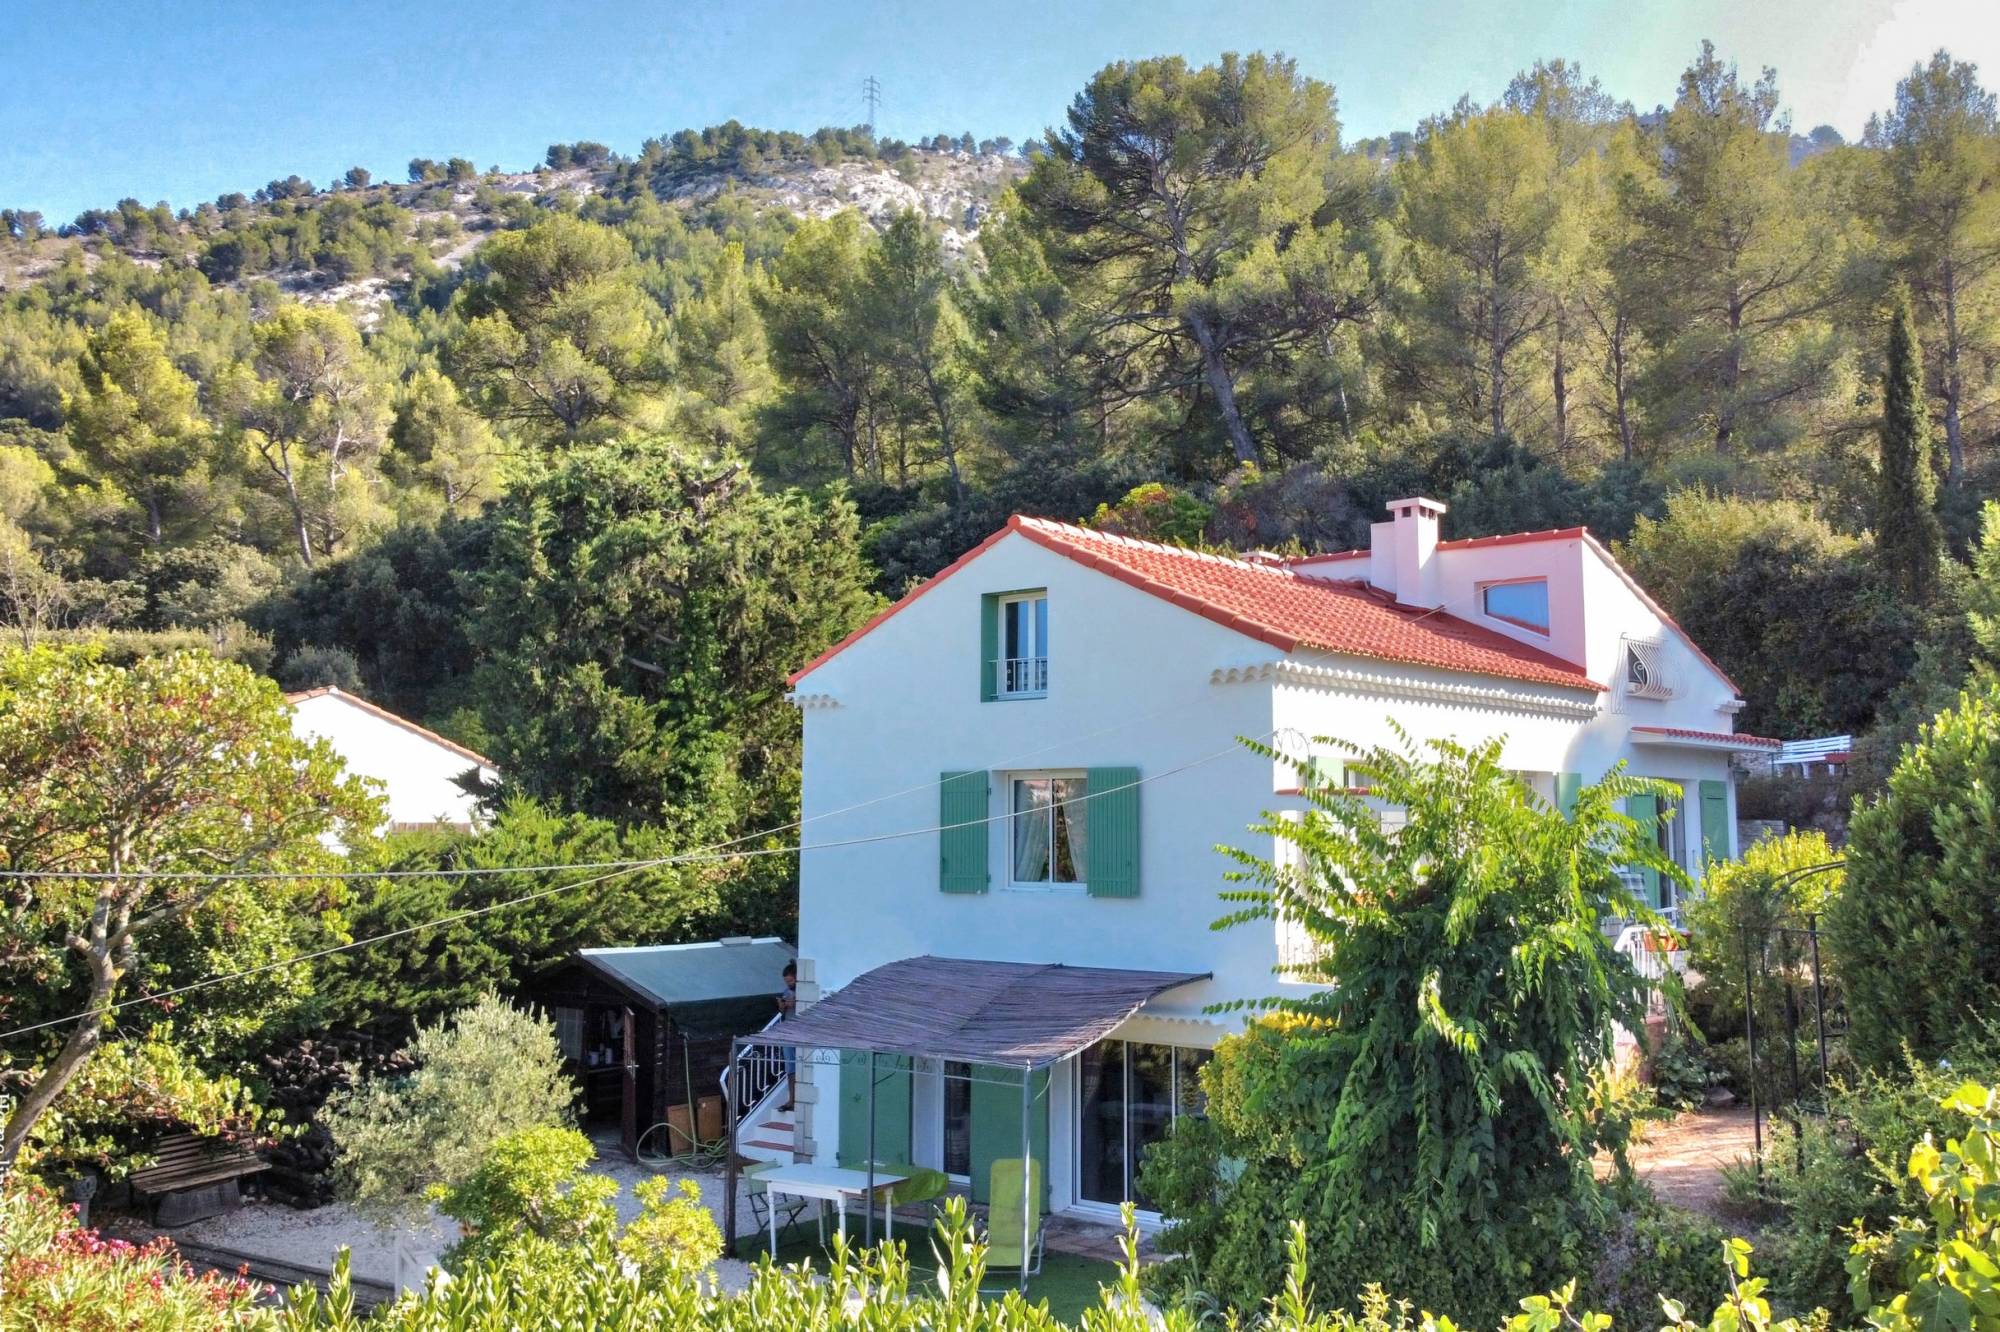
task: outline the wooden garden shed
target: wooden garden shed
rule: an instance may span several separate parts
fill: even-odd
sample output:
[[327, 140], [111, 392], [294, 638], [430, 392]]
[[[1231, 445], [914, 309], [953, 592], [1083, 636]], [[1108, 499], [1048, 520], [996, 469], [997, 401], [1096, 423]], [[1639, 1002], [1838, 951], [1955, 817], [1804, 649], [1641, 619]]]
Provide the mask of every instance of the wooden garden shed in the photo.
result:
[[586, 949], [546, 970], [524, 989], [523, 998], [545, 1010], [557, 1027], [564, 1054], [580, 1082], [587, 1123], [619, 1122], [623, 1147], [636, 1157], [642, 1137], [657, 1125], [673, 1124], [647, 1141], [647, 1153], [686, 1151], [691, 1133], [707, 1141], [725, 1134], [720, 1078], [731, 1056], [732, 1038], [758, 1032], [776, 1015], [783, 968], [797, 957], [795, 947], [776, 937], [736, 937], [705, 943]]

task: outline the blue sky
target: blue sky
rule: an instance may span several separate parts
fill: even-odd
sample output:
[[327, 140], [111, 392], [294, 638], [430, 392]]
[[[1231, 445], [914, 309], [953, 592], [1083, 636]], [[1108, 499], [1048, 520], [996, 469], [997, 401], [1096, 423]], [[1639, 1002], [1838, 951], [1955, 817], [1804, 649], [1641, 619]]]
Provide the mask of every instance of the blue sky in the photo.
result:
[[1989, 87], [2000, 82], [2000, 5], [1991, 0], [1329, 0], [1020, 1], [1003, 4], [744, 0], [731, 4], [628, 0], [409, 0], [405, 3], [184, 0], [174, 3], [0, 1], [0, 204], [38, 208], [55, 221], [128, 195], [181, 207], [295, 172], [322, 183], [353, 163], [399, 180], [410, 156], [460, 156], [513, 169], [533, 165], [549, 142], [592, 138], [629, 153], [646, 137], [730, 119], [776, 129], [862, 122], [861, 79], [882, 80], [881, 132], [906, 138], [946, 130], [1023, 138], [1059, 120], [1075, 89], [1109, 60], [1173, 52], [1201, 62], [1225, 50], [1283, 50], [1336, 88], [1349, 137], [1406, 128], [1465, 93], [1490, 101], [1513, 73], [1543, 56], [1576, 58], [1614, 93], [1647, 107], [1671, 98], [1675, 79], [1705, 35], [1746, 68], [1774, 65], [1799, 129], [1827, 121], [1851, 137], [1890, 98], [1897, 77], [1939, 44], [1981, 64]]

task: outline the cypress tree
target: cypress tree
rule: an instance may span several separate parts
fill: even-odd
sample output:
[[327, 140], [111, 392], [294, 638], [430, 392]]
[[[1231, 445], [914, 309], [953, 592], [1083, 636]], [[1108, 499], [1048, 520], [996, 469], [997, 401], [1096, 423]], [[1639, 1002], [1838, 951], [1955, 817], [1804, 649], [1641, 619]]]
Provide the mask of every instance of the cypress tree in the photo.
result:
[[1900, 590], [1918, 602], [1928, 601], [1936, 584], [1942, 548], [1942, 528], [1935, 509], [1937, 480], [1929, 415], [1923, 384], [1921, 357], [1907, 293], [1899, 293], [1892, 320], [1884, 380], [1884, 408], [1880, 431], [1880, 457], [1875, 535], [1879, 559]]

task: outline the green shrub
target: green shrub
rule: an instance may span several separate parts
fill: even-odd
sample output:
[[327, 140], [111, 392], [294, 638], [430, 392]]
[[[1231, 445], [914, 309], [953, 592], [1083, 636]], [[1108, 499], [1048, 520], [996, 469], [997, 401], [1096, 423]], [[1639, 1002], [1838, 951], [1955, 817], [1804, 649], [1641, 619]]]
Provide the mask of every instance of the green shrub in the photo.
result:
[[1662, 1297], [1673, 1299], [1692, 1309], [1713, 1309], [1726, 1293], [1726, 1273], [1716, 1260], [1727, 1238], [1721, 1228], [1705, 1218], [1642, 1195], [1635, 1205], [1614, 1216], [1602, 1236], [1598, 1258], [1585, 1287], [1590, 1305], [1613, 1316], [1619, 1325], [1636, 1328], [1656, 1325]]
[[[1746, 961], [1754, 984], [1760, 1031], [1781, 1030], [1788, 989], [1795, 1012], [1809, 1014], [1812, 1002], [1812, 947], [1803, 931], [1810, 921], [1822, 916], [1841, 891], [1843, 872], [1835, 867], [1840, 857], [1823, 834], [1794, 832], [1750, 846], [1737, 861], [1710, 863], [1699, 893], [1688, 903], [1689, 966], [1701, 979], [1688, 998], [1704, 1036], [1721, 1041], [1744, 1031]], [[1829, 1004], [1837, 1003], [1837, 954], [1824, 937], [1820, 942], [1820, 966]]]
[[1921, 1208], [1921, 1195], [1903, 1167], [1909, 1145], [1929, 1137], [1939, 1140], [1954, 1126], [1957, 1113], [1944, 1105], [1965, 1078], [2000, 1082], [2000, 1031], [1989, 1026], [1955, 1050], [1947, 1061], [1926, 1063], [1908, 1057], [1894, 1072], [1865, 1071], [1835, 1084], [1827, 1118], [1803, 1116], [1800, 1129], [1780, 1119], [1767, 1142], [1764, 1173], [1766, 1190], [1783, 1215], [1774, 1235], [1779, 1289], [1795, 1307], [1842, 1307], [1849, 1277], [1841, 1235], [1858, 1219], [1874, 1231], [1888, 1227], [1895, 1216]]
[[1694, 1039], [1679, 1026], [1675, 1026], [1650, 1060], [1653, 1092], [1660, 1105], [1671, 1111], [1695, 1110], [1706, 1104], [1709, 1091], [1723, 1081], [1725, 1071], [1712, 1056], [1708, 1048]]
[[430, 1193], [442, 1213], [461, 1222], [462, 1238], [445, 1255], [446, 1270], [458, 1272], [519, 1257], [548, 1268], [572, 1265], [594, 1246], [614, 1239], [617, 1252], [650, 1280], [660, 1281], [705, 1272], [722, 1253], [721, 1234], [713, 1216], [701, 1203], [698, 1183], [682, 1179], [677, 1189], [664, 1177], [649, 1178], [636, 1186], [642, 1212], [618, 1235], [615, 1180], [586, 1170], [596, 1153], [586, 1136], [570, 1128], [538, 1127], [508, 1135], [495, 1142], [477, 1168], [454, 1187], [435, 1186]]
[[553, 1026], [490, 995], [444, 1022], [421, 1029], [407, 1051], [418, 1067], [406, 1077], [366, 1079], [331, 1099], [320, 1116], [339, 1150], [336, 1168], [339, 1187], [362, 1211], [387, 1221], [425, 1214], [434, 1191], [455, 1189], [479, 1170], [496, 1143], [522, 1130], [555, 1125], [566, 1120], [574, 1097]]
[[1934, 1059], [1948, 1050], [1980, 1015], [2000, 1011], [2000, 891], [2000, 700], [2000, 682], [1987, 682], [1931, 722], [1899, 761], [1881, 798], [1855, 811], [1850, 826], [1847, 888], [1829, 909], [1825, 931], [1843, 962], [1851, 1020], [1850, 1044], [1856, 1059], [1871, 1067], [1892, 1067], [1905, 1044], [1920, 1059]]
[[1580, 792], [1571, 818], [1540, 801], [1498, 763], [1498, 746], [1405, 745], [1350, 762], [1377, 800], [1407, 812], [1401, 831], [1385, 833], [1372, 806], [1325, 782], [1317, 765], [1300, 764], [1311, 806], [1302, 820], [1272, 818], [1255, 831], [1293, 845], [1297, 861], [1281, 866], [1240, 851], [1236, 909], [1217, 928], [1279, 916], [1302, 924], [1320, 948], [1300, 979], [1333, 982], [1304, 999], [1268, 1001], [1273, 1010], [1222, 1042], [1202, 1075], [1209, 1123], [1187, 1120], [1149, 1153], [1141, 1183], [1170, 1223], [1161, 1248], [1189, 1256], [1200, 1288], [1239, 1308], [1263, 1298], [1284, 1276], [1271, 1239], [1294, 1219], [1306, 1224], [1313, 1280], [1337, 1299], [1354, 1299], [1369, 1282], [1490, 1324], [1507, 1310], [1506, 1291], [1545, 1285], [1588, 1266], [1605, 1206], [1591, 1175], [1598, 1149], [1622, 1150], [1629, 1127], [1593, 1089], [1593, 1072], [1612, 1057], [1615, 1024], [1642, 1025], [1645, 986], [1597, 925], [1601, 916], [1652, 918], [1621, 884], [1619, 866], [1639, 863], [1678, 874], [1619, 803], [1656, 785], [1618, 774]]
[[[1967, 1082], [1942, 1107], [1970, 1122], [1960, 1137], [1947, 1138], [1942, 1149], [1930, 1135], [1911, 1150], [1905, 1174], [1922, 1190], [1926, 1217], [1901, 1218], [1885, 1233], [1859, 1233], [1848, 1263], [1855, 1309], [1868, 1309], [1868, 1323], [1882, 1332], [1929, 1332], [1933, 1329], [1969, 1327], [1985, 1332], [2000, 1324], [2000, 1089]], [[1886, 1305], [1874, 1302], [1886, 1290]], [[1886, 1282], [1876, 1275], [1887, 1269]]]

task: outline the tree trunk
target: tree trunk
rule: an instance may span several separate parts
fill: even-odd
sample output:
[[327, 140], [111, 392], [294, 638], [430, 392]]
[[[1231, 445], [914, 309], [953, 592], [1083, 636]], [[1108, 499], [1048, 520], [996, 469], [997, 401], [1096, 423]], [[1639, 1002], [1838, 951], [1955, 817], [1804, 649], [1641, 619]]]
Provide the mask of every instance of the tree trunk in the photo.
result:
[[925, 371], [926, 384], [937, 426], [940, 450], [947, 469], [956, 504], [963, 505], [966, 498], [966, 491], [958, 461], [949, 394], [932, 368]]
[[1729, 454], [1733, 446], [1736, 395], [1742, 379], [1742, 353], [1740, 337], [1743, 306], [1733, 296], [1729, 309], [1729, 341], [1723, 364], [1722, 382], [1723, 398], [1717, 409], [1714, 449], [1717, 454]]
[[1626, 364], [1627, 358], [1625, 347], [1626, 321], [1622, 315], [1615, 320], [1617, 332], [1613, 348], [1614, 406], [1622, 459], [1628, 463], [1633, 460], [1635, 448], [1635, 432], [1631, 421], [1629, 398], [1630, 394]]
[[1941, 388], [1944, 401], [1944, 421], [1948, 460], [1947, 483], [1955, 488], [1962, 483], [1965, 469], [1962, 427], [1963, 387], [1955, 273], [1948, 263], [1944, 272], [1942, 289], [1945, 330], [1944, 362]]
[[114, 891], [108, 888], [101, 893], [91, 919], [88, 937], [72, 938], [72, 947], [84, 956], [90, 975], [90, 990], [84, 1016], [78, 1020], [55, 1059], [16, 1104], [0, 1136], [0, 1180], [10, 1172], [36, 1122], [47, 1111], [102, 1041], [103, 1013], [111, 1001], [117, 981], [110, 916]]
[[1504, 280], [1501, 238], [1495, 234], [1488, 255], [1488, 365], [1487, 370], [1490, 426], [1493, 436], [1498, 437], [1506, 433], [1507, 415], [1505, 401], [1506, 369], [1505, 302], [1503, 298]]
[[1201, 353], [1205, 377], [1216, 403], [1238, 463], [1255, 463], [1259, 460], [1256, 446], [1238, 407], [1232, 378], [1222, 356], [1214, 331], [1203, 316], [1190, 313], [1183, 317]]
[[1554, 445], [1559, 454], [1566, 446], [1568, 441], [1568, 396], [1565, 337], [1566, 331], [1558, 316], [1552, 378], [1552, 386], [1554, 413]]

